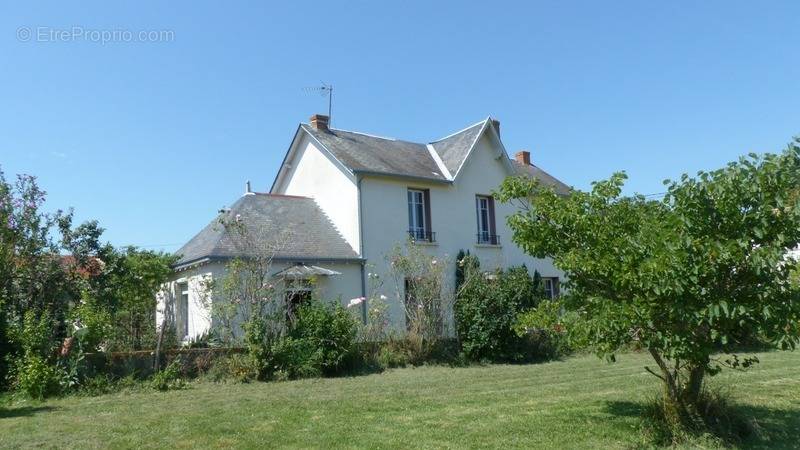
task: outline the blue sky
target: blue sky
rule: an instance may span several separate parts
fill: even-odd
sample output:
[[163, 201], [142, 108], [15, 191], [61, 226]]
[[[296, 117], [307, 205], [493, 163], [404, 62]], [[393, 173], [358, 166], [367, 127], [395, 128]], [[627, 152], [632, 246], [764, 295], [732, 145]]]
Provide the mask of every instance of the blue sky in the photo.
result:
[[[627, 192], [662, 192], [661, 180], [720, 166], [746, 152], [778, 151], [800, 130], [799, 4], [795, 2], [478, 2], [322, 2], [128, 2], [9, 2], [0, 8], [0, 165], [8, 178], [18, 173], [35, 174], [48, 192], [48, 208], [75, 207], [77, 219], [98, 218], [111, 243], [174, 250], [211, 220], [219, 208], [231, 203], [241, 194], [246, 179], [259, 191], [267, 191], [298, 123], [327, 108], [325, 99], [302, 90], [323, 81], [334, 84], [333, 126], [416, 141], [432, 141], [491, 115], [501, 120], [503, 140], [509, 152], [528, 148], [536, 164], [578, 189], [623, 168], [630, 176]], [[98, 42], [98, 32], [169, 31], [173, 37], [155, 42]], [[69, 37], [53, 36], [65, 30]]]

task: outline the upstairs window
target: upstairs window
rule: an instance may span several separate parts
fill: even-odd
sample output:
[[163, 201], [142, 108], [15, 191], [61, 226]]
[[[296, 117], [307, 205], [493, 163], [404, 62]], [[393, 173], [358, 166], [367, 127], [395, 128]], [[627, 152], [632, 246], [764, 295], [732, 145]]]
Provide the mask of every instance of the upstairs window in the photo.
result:
[[429, 190], [415, 189], [408, 189], [407, 195], [408, 203], [408, 220], [409, 226], [408, 230], [409, 236], [412, 240], [434, 242], [434, 235], [431, 231], [430, 204], [430, 199]]
[[490, 196], [477, 195], [476, 199], [477, 225], [477, 242], [480, 244], [498, 245], [498, 237], [496, 234], [494, 205], [494, 199]]
[[545, 294], [546, 298], [553, 299], [558, 296], [558, 278], [543, 278], [542, 280]]

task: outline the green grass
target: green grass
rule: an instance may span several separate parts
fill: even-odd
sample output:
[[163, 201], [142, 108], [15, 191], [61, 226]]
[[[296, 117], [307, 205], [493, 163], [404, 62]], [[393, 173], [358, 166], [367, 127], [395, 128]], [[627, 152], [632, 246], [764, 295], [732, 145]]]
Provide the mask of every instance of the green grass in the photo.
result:
[[[292, 447], [297, 448], [406, 448], [518, 447], [553, 448], [630, 448], [643, 446], [640, 415], [645, 402], [657, 392], [657, 380], [641, 368], [650, 362], [644, 354], [624, 354], [612, 365], [586, 355], [555, 362], [535, 365], [500, 365], [464, 368], [432, 367], [401, 369], [368, 376], [275, 383], [232, 384], [192, 383], [189, 389], [177, 391], [120, 393], [90, 398], [68, 397], [40, 403], [14, 403], [0, 410], [0, 448], [40, 447], [77, 448], [129, 447], [218, 448]], [[762, 363], [745, 373], [730, 371], [712, 379], [712, 385], [728, 391], [743, 412], [755, 418], [760, 433], [743, 444], [749, 448], [798, 448], [800, 444], [800, 352], [759, 353]]]

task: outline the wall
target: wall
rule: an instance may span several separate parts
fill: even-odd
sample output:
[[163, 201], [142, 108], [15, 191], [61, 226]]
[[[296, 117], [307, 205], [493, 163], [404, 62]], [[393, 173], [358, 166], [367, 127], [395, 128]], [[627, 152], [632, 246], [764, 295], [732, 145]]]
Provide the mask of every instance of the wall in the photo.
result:
[[282, 182], [274, 189], [272, 193], [303, 196], [314, 198], [321, 209], [325, 212], [344, 238], [358, 254], [360, 250], [358, 209], [357, 196], [357, 188], [353, 177], [341, 170], [337, 164], [326, 152], [320, 151], [312, 140], [303, 131], [296, 144], [296, 152], [288, 163], [291, 167]]
[[367, 260], [369, 270], [380, 275], [384, 282], [381, 292], [394, 300], [390, 302], [393, 322], [401, 329], [405, 320], [401, 302], [402, 286], [397, 286], [389, 275], [391, 271], [386, 257], [397, 243], [403, 243], [407, 240], [408, 218], [406, 193], [408, 188], [430, 189], [432, 229], [436, 234], [436, 244], [421, 244], [429, 253], [449, 262], [447, 270], [449, 286], [454, 286], [455, 271], [454, 260], [459, 250], [468, 250], [479, 258], [482, 268], [489, 269], [526, 264], [531, 274], [535, 269], [544, 277], [564, 277], [549, 259], [538, 259], [528, 256], [511, 241], [512, 233], [506, 222], [506, 217], [516, 211], [513, 205], [495, 202], [497, 233], [499, 237], [500, 246], [477, 245], [477, 222], [474, 196], [478, 194], [490, 195], [509, 174], [498, 157], [502, 150], [497, 149], [485, 134], [480, 140], [452, 185], [411, 181], [378, 177], [365, 177], [362, 183], [362, 194], [364, 221], [364, 256]]
[[[221, 283], [225, 276], [225, 266], [221, 261], [207, 264], [188, 270], [176, 273], [170, 281], [164, 285], [157, 297], [158, 302], [156, 318], [158, 327], [162, 322], [165, 312], [169, 315], [170, 319], [176, 318], [175, 323], [183, 318], [183, 314], [187, 315], [189, 322], [189, 338], [195, 338], [208, 330], [212, 325], [220, 325], [219, 321], [212, 318], [211, 307], [212, 302], [221, 300], [219, 292], [213, 292], [208, 289], [209, 282], [214, 281]], [[351, 299], [361, 296], [361, 275], [360, 262], [328, 262], [306, 261], [306, 264], [324, 267], [342, 273], [339, 275], [315, 279], [316, 294], [320, 299], [339, 302], [345, 307]], [[188, 281], [189, 289], [189, 311], [185, 313], [176, 308], [177, 284]], [[274, 274], [295, 264], [293, 261], [274, 262], [270, 272]], [[241, 335], [241, 318], [236, 321], [234, 333]]]

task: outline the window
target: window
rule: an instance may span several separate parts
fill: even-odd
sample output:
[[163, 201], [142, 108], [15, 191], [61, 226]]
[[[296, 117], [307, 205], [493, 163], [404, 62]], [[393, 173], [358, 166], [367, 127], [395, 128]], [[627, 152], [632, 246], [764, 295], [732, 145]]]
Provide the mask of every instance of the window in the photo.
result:
[[312, 289], [311, 280], [298, 278], [287, 278], [285, 282], [286, 289], [285, 287], [284, 299], [286, 303], [286, 315], [287, 321], [292, 321], [296, 317], [297, 309], [304, 303], [308, 302], [312, 296]]
[[553, 299], [558, 296], [558, 278], [542, 278], [545, 294], [546, 298]]
[[408, 189], [407, 195], [408, 203], [408, 217], [409, 225], [408, 232], [411, 239], [417, 241], [422, 241], [435, 242], [435, 235], [431, 232], [430, 205], [430, 199], [429, 190], [413, 189]]
[[480, 244], [498, 245], [498, 237], [496, 234], [495, 222], [494, 201], [491, 196], [486, 196], [478, 195], [476, 198], [477, 228], [478, 232], [476, 241]]
[[179, 283], [178, 288], [179, 300], [177, 313], [179, 326], [177, 330], [180, 338], [185, 339], [189, 334], [188, 318], [189, 310], [189, 294], [188, 283]]

